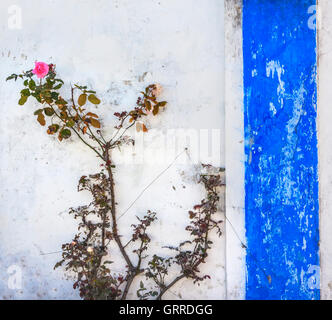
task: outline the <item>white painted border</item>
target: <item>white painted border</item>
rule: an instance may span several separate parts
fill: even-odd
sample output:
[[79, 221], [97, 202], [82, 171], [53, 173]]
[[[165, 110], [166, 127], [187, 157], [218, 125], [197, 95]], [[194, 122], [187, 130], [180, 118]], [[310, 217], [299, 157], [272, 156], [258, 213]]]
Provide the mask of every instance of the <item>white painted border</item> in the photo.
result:
[[319, 6], [317, 21], [318, 31], [318, 91], [317, 126], [318, 142], [319, 176], [319, 195], [320, 217], [320, 257], [321, 277], [320, 281], [321, 291], [321, 300], [332, 299], [332, 124], [332, 85], [331, 81], [332, 67], [332, 0], [321, 0], [317, 2]]
[[226, 224], [226, 295], [227, 299], [232, 300], [245, 299], [245, 284], [246, 280], [245, 263], [245, 250], [242, 245], [245, 240], [245, 223], [244, 200], [245, 196], [244, 181], [244, 123], [243, 100], [243, 61], [242, 38], [242, 0], [225, 0], [225, 123], [226, 141], [225, 145], [226, 165], [226, 213], [227, 217]]

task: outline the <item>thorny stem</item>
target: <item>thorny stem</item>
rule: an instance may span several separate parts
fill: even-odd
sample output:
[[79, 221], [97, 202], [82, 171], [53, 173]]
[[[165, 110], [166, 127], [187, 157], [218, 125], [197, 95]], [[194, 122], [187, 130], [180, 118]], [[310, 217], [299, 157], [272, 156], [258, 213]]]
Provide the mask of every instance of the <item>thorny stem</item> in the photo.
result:
[[116, 217], [116, 204], [115, 200], [114, 181], [112, 169], [112, 165], [110, 157], [110, 152], [109, 145], [106, 145], [105, 150], [105, 165], [108, 173], [108, 177], [111, 196], [111, 212], [112, 224], [113, 222], [112, 228], [113, 236], [127, 264], [131, 271], [133, 269], [133, 265], [131, 261], [124, 248], [119, 235], [118, 232]]
[[134, 271], [129, 277], [127, 282], [121, 299], [124, 300], [126, 299], [128, 292], [133, 281], [136, 276], [145, 271], [143, 270], [145, 269], [141, 269], [142, 256], [143, 240], [141, 243], [140, 249], [138, 250], [139, 254], [138, 253], [139, 258], [138, 261], [137, 266]]
[[122, 295], [121, 300], [125, 300], [128, 293], [130, 287], [135, 277], [139, 274], [143, 272], [143, 270], [140, 270], [140, 263], [135, 267], [131, 261], [123, 245], [119, 234], [118, 233], [118, 229], [116, 217], [116, 206], [114, 185], [114, 181], [112, 169], [112, 164], [110, 155], [110, 151], [111, 147], [110, 144], [106, 144], [105, 149], [105, 165], [108, 173], [108, 177], [111, 196], [111, 211], [112, 227], [112, 231], [114, 239], [118, 246], [120, 251], [126, 262], [129, 269], [128, 272], [128, 276], [125, 288]]

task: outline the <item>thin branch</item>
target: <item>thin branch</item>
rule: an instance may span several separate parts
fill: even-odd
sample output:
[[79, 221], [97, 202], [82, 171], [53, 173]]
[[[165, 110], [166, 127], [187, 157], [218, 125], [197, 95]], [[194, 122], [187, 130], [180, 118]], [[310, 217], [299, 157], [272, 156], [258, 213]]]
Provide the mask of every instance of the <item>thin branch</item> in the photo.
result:
[[118, 234], [117, 222], [116, 215], [116, 204], [115, 199], [114, 182], [112, 170], [111, 163], [108, 146], [106, 146], [105, 151], [105, 157], [106, 167], [108, 174], [109, 184], [111, 195], [111, 215], [113, 226], [112, 225], [113, 236], [128, 266], [131, 271], [135, 268], [134, 267], [130, 259], [123, 246], [119, 235]]
[[165, 293], [167, 291], [177, 283], [177, 282], [186, 277], [183, 273], [182, 275], [181, 275], [177, 277], [168, 285], [163, 287], [160, 292], [156, 299], [157, 300], [161, 300], [162, 297]]
[[[103, 160], [104, 160], [103, 156], [92, 146], [84, 140], [76, 130], [73, 126], [71, 129], [72, 129], [82, 142], [86, 145], [92, 150]], [[48, 104], [52, 109], [55, 114], [62, 122], [66, 124], [66, 122], [59, 116], [54, 107], [54, 106], [49, 103]]]
[[118, 126], [118, 128], [116, 132], [113, 137], [109, 140], [109, 144], [113, 143], [112, 142], [118, 134], [120, 131], [120, 130], [123, 126], [124, 121], [129, 117], [129, 114], [128, 114], [122, 118], [121, 122]]
[[[81, 121], [84, 122], [84, 121], [81, 116], [77, 111], [77, 109], [74, 99], [74, 89], [76, 89], [71, 86], [71, 97], [74, 109], [76, 112]], [[103, 151], [104, 147], [104, 146], [100, 141], [94, 134], [91, 129], [89, 125], [87, 125], [89, 131], [91, 135], [99, 145]]]
[[132, 126], [137, 122], [135, 121], [126, 128], [124, 130], [118, 139], [111, 144], [112, 148], [114, 146], [116, 146], [117, 142], [120, 141], [120, 140], [126, 131], [132, 127]]

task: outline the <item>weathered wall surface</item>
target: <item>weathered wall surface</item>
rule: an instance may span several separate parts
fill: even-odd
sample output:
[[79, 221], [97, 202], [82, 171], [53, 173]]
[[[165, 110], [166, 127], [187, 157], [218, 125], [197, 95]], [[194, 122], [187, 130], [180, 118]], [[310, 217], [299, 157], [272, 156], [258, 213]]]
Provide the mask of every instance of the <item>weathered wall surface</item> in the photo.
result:
[[[215, 164], [224, 165], [223, 147], [224, 125], [223, 93], [224, 83], [223, 62], [223, 0], [143, 0], [55, 1], [51, 0], [17, 1], [16, 5], [22, 10], [22, 27], [15, 30], [15, 23], [9, 19], [13, 13], [12, 1], [2, 0], [0, 6], [1, 26], [0, 81], [2, 124], [0, 128], [1, 197], [0, 228], [0, 299], [75, 299], [79, 296], [72, 288], [72, 281], [66, 281], [61, 270], [52, 271], [61, 254], [50, 252], [58, 251], [62, 243], [70, 241], [76, 229], [76, 222], [65, 213], [69, 207], [87, 203], [90, 197], [76, 192], [76, 184], [81, 175], [95, 172], [99, 162], [87, 149], [76, 141], [61, 143], [46, 135], [33, 116], [35, 105], [30, 100], [23, 108], [17, 105], [18, 91], [21, 85], [3, 81], [7, 75], [31, 68], [35, 60], [57, 63], [57, 71], [67, 83], [84, 82], [97, 90], [102, 101], [98, 112], [104, 115], [105, 124], [111, 122], [113, 112], [132, 106], [137, 94], [145, 85], [156, 81], [164, 86], [163, 98], [170, 101], [166, 111], [148, 124], [151, 129], [146, 137], [143, 164], [126, 164], [121, 161], [137, 159], [140, 150], [127, 150], [126, 158], [118, 156], [116, 175], [119, 213], [123, 212], [145, 186], [161, 172], [188, 143], [182, 140], [177, 149], [163, 153], [162, 143], [168, 128], [191, 129], [192, 142], [198, 138], [198, 129], [219, 129], [216, 135], [221, 140], [220, 151], [221, 157]], [[189, 147], [189, 156], [184, 152], [176, 162], [136, 203], [120, 221], [120, 228], [132, 224], [135, 214], [141, 215], [148, 209], [158, 211], [159, 219], [152, 233], [154, 247], [162, 245], [173, 245], [185, 238], [184, 228], [187, 222], [187, 210], [202, 198], [202, 188], [195, 183], [192, 177], [197, 171], [195, 164], [195, 144]], [[183, 281], [164, 298], [225, 299], [225, 240], [219, 238], [204, 271], [212, 276], [211, 280], [192, 290], [193, 283]], [[22, 274], [22, 287], [14, 289], [9, 277]], [[201, 160], [211, 161], [207, 154]], [[160, 161], [152, 163], [151, 159]]]
[[245, 237], [244, 186], [244, 164], [245, 160], [244, 151], [244, 119], [243, 96], [243, 57], [242, 34], [242, 0], [227, 0], [225, 3], [225, 80], [225, 125], [225, 160], [227, 169], [226, 174], [227, 185], [226, 192], [226, 259], [227, 281], [227, 299], [244, 299], [246, 278], [245, 259], [246, 254], [245, 245], [246, 241]]
[[273, 1], [243, 0], [243, 42], [245, 151], [246, 155], [245, 170], [245, 207], [247, 247], [247, 282], [246, 299], [319, 299], [320, 295], [319, 288], [310, 285], [313, 273], [312, 266], [319, 267], [319, 238], [318, 165], [316, 119], [317, 102], [316, 59], [316, 30], [308, 24], [309, 16], [308, 9], [317, 3], [313, 0]]
[[[321, 1], [325, 17], [317, 18], [324, 26], [317, 29], [325, 37], [319, 40], [319, 51], [316, 46], [316, 1], [282, 1], [230, 0], [225, 2], [225, 49], [226, 99], [225, 108], [226, 130], [226, 166], [227, 170], [226, 213], [229, 220], [226, 225], [227, 298], [232, 299], [297, 299], [319, 299], [320, 287], [322, 298], [330, 296], [330, 248], [329, 199], [330, 190], [329, 159], [329, 110], [330, 92], [328, 84], [329, 64], [328, 56], [322, 65], [322, 56], [329, 52], [328, 25], [330, 8], [326, 1]], [[317, 52], [319, 52], [319, 80], [318, 127], [318, 141], [316, 135], [316, 96], [317, 92], [316, 71]], [[320, 198], [321, 222], [318, 230], [318, 201], [317, 142], [319, 147], [320, 178]], [[319, 236], [321, 236], [320, 248], [322, 279], [319, 283]], [[324, 79], [320, 78], [321, 71]]]

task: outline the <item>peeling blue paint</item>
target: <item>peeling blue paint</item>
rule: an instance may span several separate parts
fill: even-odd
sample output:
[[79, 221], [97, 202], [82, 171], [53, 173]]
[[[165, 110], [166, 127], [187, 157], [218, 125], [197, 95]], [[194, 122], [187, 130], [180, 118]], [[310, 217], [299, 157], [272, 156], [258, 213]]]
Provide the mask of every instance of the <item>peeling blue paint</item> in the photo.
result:
[[245, 172], [245, 200], [247, 248], [246, 264], [247, 268], [246, 299], [319, 299], [320, 291], [312, 282], [312, 268], [319, 265], [319, 243], [318, 188], [317, 159], [316, 111], [317, 86], [316, 81], [316, 31], [308, 28], [308, 8], [315, 4], [315, 0], [243, 0], [243, 42], [244, 76], [245, 150], [246, 155]]

